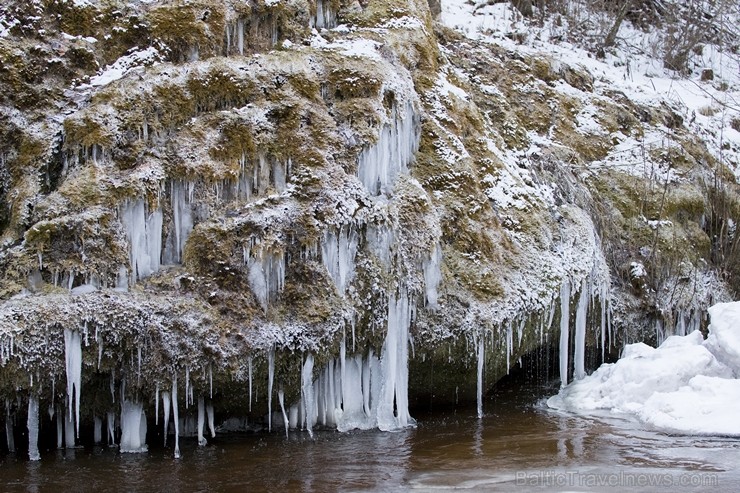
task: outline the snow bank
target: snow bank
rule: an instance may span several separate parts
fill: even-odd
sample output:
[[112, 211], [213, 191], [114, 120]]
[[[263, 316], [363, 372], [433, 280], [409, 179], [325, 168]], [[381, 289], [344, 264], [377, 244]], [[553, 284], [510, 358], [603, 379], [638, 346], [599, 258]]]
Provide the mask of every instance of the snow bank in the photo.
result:
[[552, 408], [582, 413], [604, 410], [612, 412], [633, 414], [644, 422], [668, 431], [704, 435], [727, 435], [740, 436], [740, 373], [740, 302], [718, 304], [709, 309], [711, 319], [710, 334], [706, 342], [699, 331], [683, 336], [671, 336], [656, 349], [641, 343], [631, 344], [626, 347], [620, 360], [613, 364], [604, 364], [592, 374], [567, 386], [546, 402]]

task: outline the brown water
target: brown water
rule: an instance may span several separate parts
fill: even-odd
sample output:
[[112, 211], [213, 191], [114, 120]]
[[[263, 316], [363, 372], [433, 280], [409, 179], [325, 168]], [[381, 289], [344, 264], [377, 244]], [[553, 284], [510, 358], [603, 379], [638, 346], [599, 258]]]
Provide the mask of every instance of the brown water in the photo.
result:
[[174, 460], [169, 449], [152, 449], [148, 454], [118, 454], [115, 449], [97, 448], [56, 451], [42, 454], [42, 461], [34, 463], [7, 456], [0, 464], [1, 491], [244, 491], [252, 492], [415, 491], [697, 491], [740, 492], [740, 440], [732, 439], [671, 436], [648, 430], [629, 420], [611, 417], [587, 418], [551, 412], [536, 403], [551, 390], [539, 387], [495, 396], [487, 405], [488, 414], [479, 421], [474, 409], [422, 414], [417, 413], [418, 427], [397, 433], [367, 432], [340, 433], [328, 431], [318, 432], [312, 441], [305, 432], [292, 432], [286, 440], [284, 433], [217, 436], [207, 447], [198, 448], [194, 439], [181, 441], [182, 459]]

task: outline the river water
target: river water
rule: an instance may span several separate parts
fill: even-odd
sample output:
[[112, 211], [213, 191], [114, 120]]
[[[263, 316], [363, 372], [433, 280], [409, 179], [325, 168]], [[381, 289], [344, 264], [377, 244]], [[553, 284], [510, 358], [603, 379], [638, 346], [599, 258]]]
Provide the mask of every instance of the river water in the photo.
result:
[[557, 390], [546, 386], [526, 386], [515, 389], [502, 389], [486, 402], [486, 417], [477, 419], [475, 408], [417, 413], [418, 427], [394, 434], [374, 431], [343, 433], [320, 431], [311, 439], [306, 432], [272, 433], [218, 435], [208, 446], [199, 448], [194, 439], [181, 439], [182, 459], [174, 460], [170, 449], [151, 447], [147, 454], [120, 454], [113, 448], [85, 448], [44, 452], [39, 463], [8, 456], [0, 460], [1, 491], [244, 491], [255, 492], [416, 491], [693, 491], [740, 492], [740, 439], [672, 436], [649, 430], [629, 419], [607, 416], [588, 418], [553, 412], [542, 406], [542, 397]]

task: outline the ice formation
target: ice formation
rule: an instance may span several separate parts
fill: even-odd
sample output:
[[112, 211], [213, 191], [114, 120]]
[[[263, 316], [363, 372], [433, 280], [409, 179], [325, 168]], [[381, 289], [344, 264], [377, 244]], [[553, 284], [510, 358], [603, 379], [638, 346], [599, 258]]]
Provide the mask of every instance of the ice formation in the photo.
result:
[[634, 415], [645, 423], [668, 431], [695, 434], [708, 434], [740, 436], [740, 422], [736, 419], [740, 412], [740, 302], [717, 304], [709, 309], [711, 320], [708, 339], [704, 340], [701, 332], [695, 331], [685, 336], [670, 336], [656, 349], [641, 342], [625, 346], [622, 356], [616, 363], [603, 365], [592, 374], [565, 387], [546, 403], [553, 408], [582, 413], [605, 411]]
[[438, 291], [438, 287], [441, 280], [441, 272], [442, 252], [441, 247], [438, 243], [433, 250], [428, 260], [424, 260], [423, 265], [423, 270], [425, 285], [425, 300], [427, 308], [437, 308]]
[[393, 183], [398, 174], [407, 170], [409, 165], [413, 160], [420, 141], [420, 124], [419, 117], [409, 101], [401, 110], [394, 108], [392, 121], [381, 128], [377, 143], [361, 151], [358, 162], [358, 177], [366, 189], [373, 195], [378, 195], [385, 192]]
[[314, 360], [313, 355], [307, 354], [301, 373], [302, 393], [301, 400], [290, 408], [288, 417], [291, 428], [300, 424], [310, 432], [315, 425], [335, 427], [340, 431], [377, 428], [384, 431], [396, 430], [416, 424], [408, 410], [408, 381], [409, 329], [413, 316], [413, 306], [407, 294], [403, 293], [397, 297], [391, 296], [388, 303], [388, 328], [380, 358], [371, 350], [365, 355], [358, 354], [347, 357], [346, 352], [346, 340], [342, 341], [339, 358], [332, 360], [320, 371], [317, 379], [312, 379]]
[[585, 347], [587, 312], [589, 300], [588, 283], [584, 278], [581, 288], [576, 312], [575, 333], [574, 363], [575, 367], [574, 372], [574, 379], [579, 380], [585, 376]]
[[203, 395], [199, 395], [198, 399], [197, 420], [197, 437], [199, 446], [203, 446], [207, 445], [207, 441], [204, 436], [205, 416], [205, 399]]
[[170, 400], [170, 392], [165, 391], [161, 394], [163, 409], [163, 426], [164, 444], [166, 447], [167, 438], [169, 430], [169, 421], [171, 401]]
[[172, 231], [167, 240], [162, 257], [164, 264], [176, 264], [181, 263], [185, 245], [194, 225], [192, 206], [194, 190], [194, 183], [177, 180], [170, 181], [170, 200], [172, 211]]
[[121, 429], [120, 452], [133, 453], [146, 452], [148, 449], [146, 443], [147, 424], [145, 415], [143, 411], [143, 403], [129, 400], [123, 398], [121, 412]]
[[340, 294], [344, 295], [346, 289], [354, 274], [355, 258], [358, 248], [359, 236], [355, 229], [352, 225], [346, 225], [336, 230], [326, 230], [321, 244], [322, 260], [337, 288]]
[[6, 434], [6, 442], [8, 450], [11, 454], [15, 452], [14, 438], [13, 429], [13, 423], [12, 418], [10, 412], [10, 405], [8, 400], [6, 398], [6, 416], [5, 420]]
[[174, 455], [175, 459], [180, 458], [179, 439], [179, 415], [178, 411], [177, 390], [177, 377], [178, 376], [174, 375], [172, 381], [172, 389], [171, 400], [173, 415], [173, 419], [175, 431], [175, 444]]
[[319, 30], [324, 28], [329, 29], [336, 27], [336, 12], [332, 9], [331, 1], [317, 0], [316, 3], [316, 13], [315, 17], [311, 19], [312, 26]]
[[[75, 420], [75, 429], [79, 435], [79, 422], [82, 360], [82, 351], [80, 333], [69, 329], [64, 329], [65, 349], [65, 363], [67, 379], [67, 390], [69, 417], [71, 422], [74, 406]], [[70, 443], [68, 438], [66, 443]], [[71, 442], [74, 443], [74, 437]]]
[[94, 417], [94, 444], [98, 445], [102, 443], [102, 418], [96, 414]]
[[114, 410], [107, 413], [107, 419], [108, 441], [108, 445], [115, 445], [115, 423], [116, 419]]
[[278, 293], [283, 290], [285, 278], [285, 256], [284, 252], [272, 252], [265, 249], [252, 247], [244, 247], [244, 261], [248, 268], [248, 282], [255, 296], [265, 312], [267, 312], [270, 302], [274, 301]]
[[268, 412], [268, 430], [271, 431], [272, 421], [272, 394], [274, 378], [274, 372], [275, 356], [274, 349], [272, 347], [268, 353], [268, 392], [267, 396]]
[[565, 280], [562, 285], [560, 294], [561, 308], [560, 333], [559, 356], [559, 366], [561, 381], [561, 387], [567, 386], [568, 380], [568, 362], [570, 319], [569, 315], [570, 311], [570, 284], [568, 280]]
[[28, 436], [28, 452], [29, 460], [34, 461], [40, 460], [39, 447], [38, 449], [39, 427], [39, 401], [38, 397], [33, 395], [29, 397], [27, 422]]
[[[162, 210], [158, 208], [147, 214], [147, 207], [143, 198], [125, 203], [120, 210], [120, 220], [123, 225], [130, 247], [129, 261], [131, 270], [130, 279], [131, 284], [158, 271], [160, 267], [160, 260], [162, 249], [162, 237], [163, 217]], [[122, 286], [123, 282], [119, 279], [118, 284]]]
[[485, 347], [484, 345], [485, 341], [484, 336], [481, 332], [478, 336], [476, 354], [477, 352], [477, 387], [476, 391], [477, 395], [477, 414], [479, 418], [483, 418], [483, 375], [485, 355]]

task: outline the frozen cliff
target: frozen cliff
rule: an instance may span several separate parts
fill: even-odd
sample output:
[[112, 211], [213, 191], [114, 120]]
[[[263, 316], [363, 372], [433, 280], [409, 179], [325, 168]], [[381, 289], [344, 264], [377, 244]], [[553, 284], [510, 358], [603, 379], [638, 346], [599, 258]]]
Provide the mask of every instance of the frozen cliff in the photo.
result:
[[[706, 328], [706, 307], [738, 293], [738, 258], [740, 119], [731, 99], [740, 93], [740, 78], [718, 40], [705, 40], [693, 66], [657, 69], [620, 40], [596, 58], [590, 47], [556, 37], [568, 28], [553, 15], [534, 20], [505, 2], [474, 6], [456, 0], [431, 9], [425, 0], [315, 1], [311, 0], [9, 1], [0, 11], [0, 402], [5, 402], [7, 448], [23, 416], [29, 431], [28, 457], [38, 458], [38, 429], [55, 429], [58, 445], [74, 446], [87, 426], [99, 442], [106, 421], [108, 441], [128, 452], [146, 451], [147, 427], [172, 428], [176, 456], [181, 433], [204, 437], [205, 422], [260, 423], [271, 429], [329, 427], [395, 429], [415, 424], [408, 408], [428, 398], [448, 403], [475, 399], [482, 414], [485, 392], [524, 356], [540, 349], [559, 355], [561, 382], [584, 379], [589, 368], [617, 354], [624, 343], [639, 339], [659, 343], [669, 336]], [[646, 37], [637, 19], [629, 18], [622, 31]], [[706, 81], [702, 68], [713, 63], [713, 79]]]

